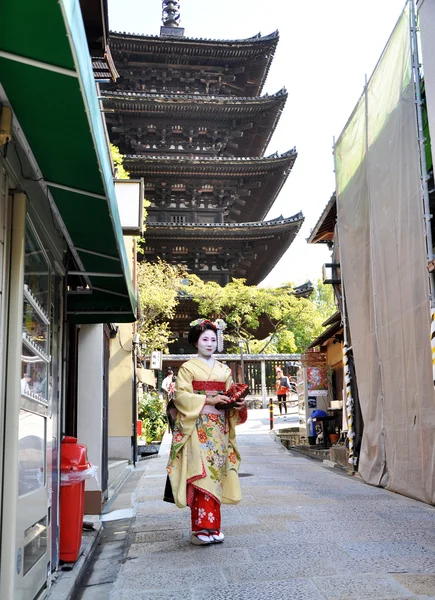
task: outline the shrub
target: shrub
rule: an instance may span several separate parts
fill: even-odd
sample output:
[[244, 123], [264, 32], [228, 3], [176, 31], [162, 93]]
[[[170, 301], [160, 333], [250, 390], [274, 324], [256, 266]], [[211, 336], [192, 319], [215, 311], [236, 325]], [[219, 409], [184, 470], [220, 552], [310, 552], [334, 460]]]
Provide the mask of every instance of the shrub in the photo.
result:
[[162, 400], [156, 392], [143, 392], [138, 401], [138, 416], [143, 424], [143, 436], [148, 444], [153, 441], [161, 441], [167, 426], [167, 419], [164, 404]]

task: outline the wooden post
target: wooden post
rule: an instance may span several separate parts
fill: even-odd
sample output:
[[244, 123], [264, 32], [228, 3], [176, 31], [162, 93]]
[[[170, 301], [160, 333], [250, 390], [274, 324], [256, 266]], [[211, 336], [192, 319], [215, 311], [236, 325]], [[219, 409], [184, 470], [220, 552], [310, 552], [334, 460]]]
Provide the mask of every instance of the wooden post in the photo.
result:
[[274, 421], [273, 410], [274, 410], [273, 405], [273, 398], [270, 398], [269, 401], [270, 420], [270, 430], [272, 430], [274, 425]]

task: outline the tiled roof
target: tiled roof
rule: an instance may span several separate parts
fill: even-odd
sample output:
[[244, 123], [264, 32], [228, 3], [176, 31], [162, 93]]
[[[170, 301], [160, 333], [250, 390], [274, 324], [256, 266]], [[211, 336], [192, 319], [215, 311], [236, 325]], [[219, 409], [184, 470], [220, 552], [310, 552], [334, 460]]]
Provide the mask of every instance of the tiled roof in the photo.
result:
[[242, 106], [271, 104], [288, 97], [287, 89], [284, 87], [275, 94], [252, 97], [224, 96], [185, 94], [160, 94], [140, 92], [122, 91], [102, 91], [101, 95], [103, 99], [123, 100], [140, 103], [159, 102], [165, 102], [173, 104], [187, 105], [194, 104], [202, 105], [207, 104], [239, 105]]
[[327, 243], [332, 241], [333, 239], [334, 230], [337, 218], [336, 199], [336, 194], [334, 192], [327, 204], [313, 229], [307, 239], [307, 243]]
[[273, 234], [275, 237], [279, 232], [288, 230], [296, 225], [298, 231], [304, 220], [303, 212], [299, 212], [291, 217], [267, 221], [263, 221], [244, 223], [183, 223], [183, 224], [163, 222], [158, 222], [146, 223], [146, 232], [145, 237], [150, 234], [156, 236], [160, 230], [168, 238], [182, 236], [183, 238], [200, 237], [215, 237], [219, 238], [228, 235], [232, 237], [241, 237], [260, 238], [266, 235]]
[[293, 163], [297, 156], [296, 147], [281, 154], [275, 153], [266, 157], [237, 157], [233, 158], [223, 157], [213, 157], [193, 156], [189, 157], [181, 156], [164, 156], [124, 155], [124, 164], [137, 162], [150, 165], [155, 164], [156, 168], [160, 167], [166, 168], [171, 165], [176, 166], [180, 165], [184, 168], [189, 165], [192, 167], [198, 166], [223, 168], [224, 169], [233, 166], [247, 166], [275, 165], [280, 162]]
[[271, 42], [277, 43], [279, 39], [279, 31], [276, 30], [268, 35], [263, 36], [259, 33], [249, 38], [235, 39], [230, 40], [226, 39], [194, 38], [164, 35], [166, 36], [140, 34], [127, 32], [110, 31], [109, 35], [110, 37], [129, 38], [136, 40], [142, 40], [147, 41], [149, 40], [165, 42], [176, 42], [187, 43], [204, 42], [216, 44], [223, 44], [234, 45]]
[[246, 223], [222, 223], [192, 224], [150, 223], [146, 225], [145, 238], [145, 244], [153, 249], [156, 256], [159, 256], [159, 248], [165, 248], [165, 253], [171, 252], [178, 245], [188, 246], [192, 242], [194, 248], [208, 244], [217, 245], [223, 244], [225, 253], [229, 255], [244, 256], [243, 261], [230, 272], [232, 277], [245, 277], [248, 285], [255, 285], [261, 282], [269, 273], [280, 259], [291, 244], [302, 226], [304, 219], [302, 212], [286, 219]]

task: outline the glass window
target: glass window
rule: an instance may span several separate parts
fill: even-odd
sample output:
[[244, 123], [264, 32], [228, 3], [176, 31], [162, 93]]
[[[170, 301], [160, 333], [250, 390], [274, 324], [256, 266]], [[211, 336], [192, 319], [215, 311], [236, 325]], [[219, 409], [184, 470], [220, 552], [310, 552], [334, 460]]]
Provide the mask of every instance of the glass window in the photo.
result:
[[25, 532], [24, 543], [23, 575], [25, 575], [38, 560], [46, 553], [47, 547], [47, 518], [45, 517], [24, 531]]
[[45, 417], [28, 411], [21, 408], [19, 418], [19, 442], [18, 455], [19, 477], [19, 496], [32, 492], [44, 487], [45, 483]]
[[22, 353], [21, 394], [25, 397], [44, 402], [48, 402], [47, 383], [48, 364], [46, 360], [35, 352], [26, 341], [22, 345]]
[[47, 256], [29, 221], [28, 220], [26, 225], [25, 248], [24, 283], [38, 305], [42, 308], [46, 315], [49, 315], [49, 289], [50, 291], [49, 280], [50, 274]]

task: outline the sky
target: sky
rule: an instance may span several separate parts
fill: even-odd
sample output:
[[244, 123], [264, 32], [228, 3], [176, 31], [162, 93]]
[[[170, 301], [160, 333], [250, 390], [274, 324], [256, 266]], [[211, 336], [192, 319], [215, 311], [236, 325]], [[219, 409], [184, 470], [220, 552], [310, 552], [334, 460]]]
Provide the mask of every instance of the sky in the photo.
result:
[[[321, 278], [323, 264], [330, 261], [330, 253], [324, 244], [308, 245], [306, 240], [335, 189], [332, 148], [334, 137], [338, 138], [362, 92], [366, 74], [370, 76], [405, 5], [405, 0], [288, 0], [274, 3], [263, 0], [180, 0], [181, 26], [185, 28], [185, 36], [215, 39], [241, 39], [251, 37], [260, 31], [263, 36], [279, 29], [280, 39], [263, 92], [272, 94], [285, 87], [288, 93], [287, 103], [265, 155], [277, 152], [282, 153], [294, 147], [298, 150], [298, 158], [267, 219], [292, 216], [302, 210], [306, 221], [294, 242], [261, 285], [275, 287], [289, 281], [296, 285]], [[113, 31], [152, 35], [159, 35], [161, 20], [161, 0], [109, 0], [109, 27]]]

